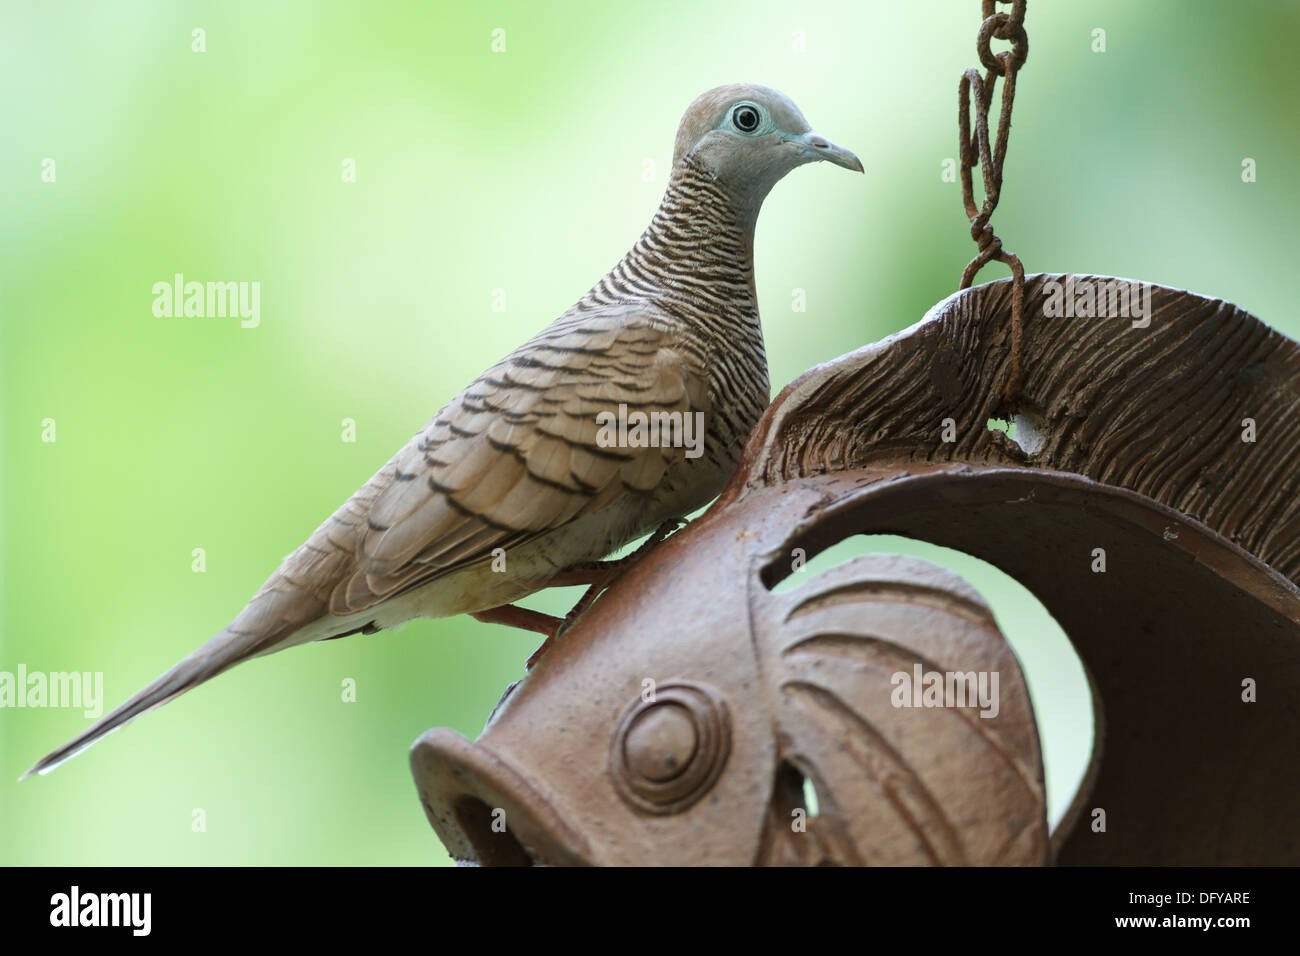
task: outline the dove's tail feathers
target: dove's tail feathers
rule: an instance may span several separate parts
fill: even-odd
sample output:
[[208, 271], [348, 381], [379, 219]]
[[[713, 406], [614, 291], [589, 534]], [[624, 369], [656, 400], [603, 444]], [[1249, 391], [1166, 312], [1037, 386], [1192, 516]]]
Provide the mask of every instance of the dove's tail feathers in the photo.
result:
[[164, 704], [241, 662], [262, 652], [266, 642], [248, 634], [223, 630], [152, 683], [85, 731], [41, 759], [19, 779], [47, 773], [137, 717]]

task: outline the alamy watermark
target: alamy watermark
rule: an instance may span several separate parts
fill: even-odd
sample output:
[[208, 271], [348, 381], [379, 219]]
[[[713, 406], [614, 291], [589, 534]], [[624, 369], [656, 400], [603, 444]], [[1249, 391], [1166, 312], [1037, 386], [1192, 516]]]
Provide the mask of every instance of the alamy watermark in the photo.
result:
[[894, 687], [890, 695], [891, 703], [896, 708], [956, 708], [979, 707], [981, 718], [990, 719], [997, 717], [1000, 710], [999, 693], [999, 675], [997, 671], [925, 671], [919, 662], [914, 664], [912, 672], [900, 671], [893, 673], [890, 682]]
[[0, 669], [0, 708], [40, 708], [81, 709], [85, 717], [92, 719], [100, 717], [103, 712], [103, 672], [54, 672], [28, 671], [25, 664], [19, 664], [15, 672]]
[[703, 453], [705, 426], [703, 412], [686, 413], [675, 411], [653, 411], [629, 410], [625, 403], [620, 403], [616, 411], [600, 411], [596, 417], [596, 424], [600, 426], [596, 438], [599, 447], [645, 448], [652, 447], [685, 447], [685, 457], [689, 459], [699, 458]]
[[260, 326], [260, 281], [212, 281], [206, 282], [186, 281], [182, 273], [176, 273], [171, 281], [160, 281], [153, 284], [152, 291], [154, 297], [152, 312], [155, 317], [220, 318], [239, 318], [241, 327], [247, 329]]
[[1078, 279], [1072, 275], [1066, 275], [1064, 283], [1054, 279], [1045, 282], [1043, 290], [1046, 297], [1043, 306], [1043, 315], [1048, 318], [1129, 318], [1133, 328], [1147, 328], [1151, 320], [1151, 287], [1148, 283], [1119, 279]]
[[52, 927], [108, 927], [129, 928], [134, 936], [149, 936], [151, 931], [151, 912], [152, 894], [148, 892], [83, 892], [78, 885], [72, 885], [67, 893], [56, 893], [51, 896], [49, 922]]

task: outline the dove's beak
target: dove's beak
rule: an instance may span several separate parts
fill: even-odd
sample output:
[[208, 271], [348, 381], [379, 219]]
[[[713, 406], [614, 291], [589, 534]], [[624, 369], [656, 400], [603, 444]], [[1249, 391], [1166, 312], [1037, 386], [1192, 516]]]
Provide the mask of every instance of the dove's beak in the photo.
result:
[[804, 151], [810, 161], [827, 161], [847, 169], [864, 173], [864, 166], [855, 154], [831, 142], [818, 134], [811, 131], [800, 135], [790, 137], [786, 140]]

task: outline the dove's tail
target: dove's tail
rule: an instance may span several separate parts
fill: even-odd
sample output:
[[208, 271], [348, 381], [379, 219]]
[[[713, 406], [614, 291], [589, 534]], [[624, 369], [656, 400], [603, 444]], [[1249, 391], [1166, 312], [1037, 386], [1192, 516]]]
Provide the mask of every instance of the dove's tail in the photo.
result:
[[88, 729], [41, 759], [19, 779], [45, 774], [137, 717], [162, 705], [241, 662], [265, 651], [267, 642], [253, 635], [223, 630], [129, 700], [105, 716]]

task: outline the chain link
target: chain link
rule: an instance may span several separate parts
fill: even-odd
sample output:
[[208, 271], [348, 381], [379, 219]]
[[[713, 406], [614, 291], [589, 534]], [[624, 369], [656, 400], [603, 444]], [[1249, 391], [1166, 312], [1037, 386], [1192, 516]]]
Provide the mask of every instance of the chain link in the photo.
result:
[[[1001, 396], [1004, 410], [1013, 412], [1021, 396], [1022, 382], [1021, 356], [1024, 289], [1024, 268], [1019, 258], [1004, 247], [989, 223], [999, 201], [1018, 73], [1028, 57], [1028, 37], [1023, 25], [1027, 0], [981, 0], [983, 20], [977, 36], [977, 53], [986, 71], [983, 77], [975, 67], [965, 71], [959, 85], [958, 129], [963, 203], [971, 225], [971, 235], [980, 250], [964, 269], [959, 289], [969, 288], [979, 271], [992, 260], [1009, 265], [1013, 278], [1011, 316], [1010, 371]], [[1004, 80], [995, 141], [990, 145], [988, 113], [999, 76]], [[984, 189], [983, 205], [976, 207], [972, 170], [979, 163]], [[989, 45], [994, 37], [1011, 42], [1011, 49], [994, 55]], [[999, 3], [1011, 5], [1010, 13], [996, 10]], [[975, 119], [973, 135], [971, 127], [972, 103]]]

